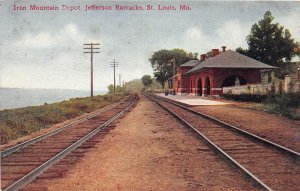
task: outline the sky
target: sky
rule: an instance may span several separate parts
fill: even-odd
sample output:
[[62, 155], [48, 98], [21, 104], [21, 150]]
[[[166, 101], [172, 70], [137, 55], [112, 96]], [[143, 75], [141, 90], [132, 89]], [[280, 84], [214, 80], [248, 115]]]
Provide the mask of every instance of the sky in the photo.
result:
[[[58, 89], [67, 89], [90, 90], [90, 55], [83, 53], [84, 43], [100, 43], [100, 53], [94, 55], [94, 90], [99, 91], [106, 91], [108, 85], [113, 83], [113, 69], [109, 66], [113, 59], [120, 63], [115, 74], [121, 74], [121, 80], [128, 81], [141, 77], [146, 74], [154, 75], [149, 60], [153, 52], [163, 49], [181, 48], [189, 52], [205, 53], [214, 48], [220, 48], [224, 45], [229, 49], [235, 50], [239, 46], [247, 48], [246, 37], [250, 32], [252, 25], [262, 19], [264, 14], [268, 10], [272, 12], [276, 22], [290, 30], [292, 36], [296, 41], [300, 41], [300, 2], [282, 2], [274, 1], [270, 2], [248, 1], [163, 1], [93, 1], [79, 0], [75, 1], [55, 0], [38, 0], [34, 1], [28, 0], [0, 0], [0, 87]], [[142, 6], [146, 9], [147, 4], [153, 6], [156, 10], [148, 11], [118, 11], [114, 9], [116, 5], [130, 6], [135, 5]], [[59, 7], [59, 11], [29, 11], [29, 5], [54, 5]], [[85, 5], [111, 5], [114, 10], [100, 11], [85, 11]], [[62, 5], [75, 6], [81, 6], [81, 11], [75, 11], [62, 10]], [[157, 10], [157, 5], [168, 6], [174, 6], [177, 10]], [[25, 11], [13, 10], [15, 6], [27, 6]], [[179, 10], [180, 4], [189, 6], [191, 10]]]

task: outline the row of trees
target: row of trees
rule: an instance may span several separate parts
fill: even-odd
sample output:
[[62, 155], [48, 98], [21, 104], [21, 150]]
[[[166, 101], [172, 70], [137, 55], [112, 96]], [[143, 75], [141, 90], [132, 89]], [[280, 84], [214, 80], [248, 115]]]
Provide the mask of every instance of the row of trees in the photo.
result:
[[[150, 75], [145, 75], [140, 79], [135, 79], [125, 83], [122, 87], [118, 85], [117, 87], [116, 85], [116, 92], [117, 94], [129, 92], [134, 91], [151, 90], [161, 89], [161, 88], [160, 84], [155, 81], [157, 80], [153, 79]], [[110, 94], [113, 94], [114, 92], [113, 84], [111, 84], [107, 87]]]
[[[134, 90], [139, 91], [143, 89], [143, 85], [141, 80], [139, 79], [135, 79], [125, 83], [122, 87], [118, 85], [116, 87], [116, 92], [117, 94], [122, 93], [134, 91]], [[108, 89], [108, 93], [113, 94], [114, 92], [114, 86], [115, 85], [111, 84], [107, 87]]]

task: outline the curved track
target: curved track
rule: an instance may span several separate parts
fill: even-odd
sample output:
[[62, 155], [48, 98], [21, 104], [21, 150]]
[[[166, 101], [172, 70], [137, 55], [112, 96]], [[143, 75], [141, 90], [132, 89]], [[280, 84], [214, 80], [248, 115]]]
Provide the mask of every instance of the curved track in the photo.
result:
[[272, 142], [252, 134], [204, 114], [200, 113], [175, 102], [159, 97], [160, 96], [146, 95], [151, 99], [170, 112], [187, 126], [191, 128], [209, 144], [212, 149], [216, 152], [230, 164], [240, 171], [246, 176], [250, 178], [253, 182], [261, 188], [267, 190], [300, 190], [300, 183], [299, 179], [300, 173], [300, 154], [294, 151]]
[[114, 121], [121, 117], [124, 113], [130, 109], [137, 99], [137, 94], [133, 94], [125, 99], [101, 111], [86, 118], [73, 123], [65, 128], [65, 126], [58, 131], [52, 132], [38, 139], [31, 140], [21, 146], [17, 150], [13, 147], [13, 151], [6, 150], [5, 155], [3, 151], [1, 158], [1, 190], [7, 191], [12, 190], [17, 190], [28, 184], [54, 164], [66, 156], [82, 144], [99, 132], [107, 127]]

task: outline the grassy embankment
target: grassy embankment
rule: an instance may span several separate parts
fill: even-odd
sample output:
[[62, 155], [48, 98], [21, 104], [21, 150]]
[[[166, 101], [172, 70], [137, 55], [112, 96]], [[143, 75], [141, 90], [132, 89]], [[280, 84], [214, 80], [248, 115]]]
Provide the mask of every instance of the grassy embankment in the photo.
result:
[[62, 122], [66, 120], [70, 119], [106, 106], [115, 102], [123, 98], [126, 95], [110, 95], [106, 94], [108, 95], [95, 96], [93, 101], [90, 100], [90, 98], [76, 98], [61, 102], [39, 106], [26, 107], [26, 108], [11, 109], [0, 111], [0, 136], [1, 144], [5, 144], [10, 140], [16, 139], [22, 136], [28, 135], [39, 130], [46, 128], [54, 124]]
[[251, 109], [261, 110], [266, 112], [269, 113], [285, 116], [292, 119], [299, 120], [300, 118], [300, 94], [298, 93], [288, 93], [286, 94], [280, 94], [278, 95], [274, 94], [262, 95], [258, 95], [242, 94], [240, 95], [226, 94], [222, 96], [226, 99], [228, 99], [238, 101], [255, 102], [255, 104], [245, 105], [247, 106], [242, 106], [240, 107]]

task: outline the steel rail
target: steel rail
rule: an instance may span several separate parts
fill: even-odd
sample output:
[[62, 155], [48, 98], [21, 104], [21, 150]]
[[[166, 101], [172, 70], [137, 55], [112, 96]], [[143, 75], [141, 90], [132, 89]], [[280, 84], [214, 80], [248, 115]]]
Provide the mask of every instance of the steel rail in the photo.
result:
[[14, 191], [20, 189], [25, 186], [31, 182], [37, 177], [43, 173], [46, 170], [63, 158], [78, 147], [96, 134], [103, 129], [104, 129], [111, 123], [122, 116], [124, 112], [125, 112], [131, 108], [136, 101], [137, 100], [137, 96], [135, 96], [135, 98], [131, 104], [111, 118], [103, 124], [99, 126], [95, 129], [71, 145], [67, 148], [56, 155], [32, 171], [15, 182], [5, 189], [2, 191]]
[[273, 142], [271, 141], [254, 134], [247, 131], [234, 126], [230, 124], [218, 119], [208, 115], [201, 112], [196, 111], [176, 101], [161, 97], [162, 96], [152, 95], [160, 99], [161, 99], [173, 104], [177, 106], [185, 109], [191, 112], [196, 114], [213, 121], [219, 124], [237, 132], [243, 135], [256, 140], [259, 141], [264, 144], [272, 147], [277, 149], [278, 150], [298, 159], [300, 159], [300, 153], [298, 152], [281, 145]]
[[108, 110], [118, 105], [123, 102], [127, 99], [129, 98], [129, 94], [128, 96], [113, 104], [112, 104], [100, 109], [99, 111], [93, 114], [87, 116], [81, 119], [76, 120], [70, 123], [52, 131], [34, 138], [21, 143], [9, 148], [5, 149], [5, 150], [0, 152], [1, 159], [17, 151], [30, 145], [43, 140], [46, 138], [56, 134], [64, 130], [64, 129], [72, 127], [72, 126], [83, 122], [95, 117]]
[[[273, 191], [273, 189], [271, 188], [262, 181], [234, 159], [223, 150], [215, 144], [203, 134], [194, 127], [189, 123], [181, 117], [174, 112], [169, 109], [150, 96], [145, 94], [142, 95], [144, 95], [156, 103], [164, 109], [170, 113], [176, 118], [179, 119], [182, 123], [190, 128], [200, 136], [213, 150], [230, 164], [234, 166], [247, 177], [251, 179], [251, 181], [261, 188], [268, 191]], [[157, 100], [158, 99], [157, 96], [156, 96]]]

